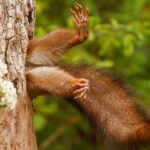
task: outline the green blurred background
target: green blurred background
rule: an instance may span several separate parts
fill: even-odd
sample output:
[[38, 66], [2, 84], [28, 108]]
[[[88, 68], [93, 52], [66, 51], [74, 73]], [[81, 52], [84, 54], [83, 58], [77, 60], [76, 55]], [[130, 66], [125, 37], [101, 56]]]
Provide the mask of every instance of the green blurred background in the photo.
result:
[[[150, 33], [150, 0], [85, 0], [83, 1], [77, 1], [78, 2], [89, 7], [90, 11], [90, 15], [89, 19], [90, 25], [90, 32], [89, 39], [82, 45], [75, 47], [63, 58], [63, 61], [69, 64], [78, 64], [85, 63], [100, 68], [107, 68], [114, 72], [116, 72], [124, 75], [130, 83], [140, 95], [139, 102], [147, 111], [150, 110]], [[94, 130], [90, 125], [86, 118], [81, 115], [75, 108], [63, 99], [55, 97], [39, 97], [34, 100], [34, 119], [39, 150], [78, 150], [82, 149], [91, 150], [103, 150], [103, 138], [95, 134]], [[73, 28], [72, 17], [68, 9], [73, 6], [76, 0], [36, 0], [37, 9], [35, 33], [36, 36], [42, 36], [51, 31], [60, 27]]]

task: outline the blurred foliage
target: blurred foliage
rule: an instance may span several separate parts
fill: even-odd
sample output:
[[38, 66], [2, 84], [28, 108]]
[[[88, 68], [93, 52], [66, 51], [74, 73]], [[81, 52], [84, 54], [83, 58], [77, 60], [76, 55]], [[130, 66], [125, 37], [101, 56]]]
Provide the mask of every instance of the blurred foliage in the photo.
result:
[[[78, 2], [88, 6], [90, 9], [90, 15], [89, 19], [90, 27], [90, 32], [89, 39], [83, 44], [72, 49], [62, 60], [70, 64], [74, 64], [85, 63], [100, 68], [109, 68], [114, 72], [118, 72], [124, 75], [137, 91], [141, 95], [141, 99], [140, 103], [150, 109], [150, 58], [150, 9], [150, 0], [110, 0], [104, 1], [100, 0], [84, 1], [79, 0]], [[102, 140], [100, 137], [95, 136], [94, 131], [90, 126], [87, 120], [71, 105], [62, 99], [54, 97], [38, 97], [34, 102], [35, 114], [34, 118], [37, 135], [37, 138], [40, 150], [77, 150], [84, 149], [89, 150], [96, 149], [94, 150], [103, 149]], [[51, 31], [60, 27], [73, 28], [72, 17], [68, 9], [77, 1], [71, 0], [45, 0], [47, 1], [36, 0], [37, 9], [36, 24], [35, 32], [36, 36], [41, 36]]]

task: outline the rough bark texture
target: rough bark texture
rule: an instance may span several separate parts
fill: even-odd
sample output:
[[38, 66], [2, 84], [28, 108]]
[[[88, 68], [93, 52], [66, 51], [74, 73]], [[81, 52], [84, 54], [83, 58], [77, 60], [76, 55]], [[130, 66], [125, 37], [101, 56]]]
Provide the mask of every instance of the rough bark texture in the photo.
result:
[[0, 0], [0, 58], [7, 64], [8, 68], [8, 73], [5, 77], [13, 82], [17, 89], [18, 95], [18, 101], [17, 105], [15, 109], [11, 111], [0, 110], [0, 150], [35, 150], [37, 149], [35, 136], [33, 128], [33, 122], [32, 118], [33, 114], [32, 109], [32, 104], [27, 94], [26, 88], [25, 71], [25, 60], [27, 47], [29, 38], [32, 38], [33, 34], [33, 30], [35, 17], [34, 13], [35, 9], [34, 2], [33, 0]]

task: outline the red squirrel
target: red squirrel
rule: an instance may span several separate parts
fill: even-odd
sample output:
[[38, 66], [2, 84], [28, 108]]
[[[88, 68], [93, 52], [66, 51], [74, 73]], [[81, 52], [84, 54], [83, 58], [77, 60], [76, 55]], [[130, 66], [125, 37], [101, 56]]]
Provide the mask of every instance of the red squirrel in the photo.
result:
[[86, 95], [89, 91], [89, 82], [87, 79], [81, 78], [77, 78], [67, 72], [66, 72], [57, 65], [57, 63], [61, 55], [65, 54], [69, 49], [78, 44], [82, 43], [87, 39], [88, 35], [88, 18], [89, 12], [88, 7], [84, 9], [81, 5], [77, 4], [76, 4], [72, 10], [71, 8], [71, 13], [73, 14], [74, 18], [74, 23], [76, 27], [76, 31], [72, 31], [67, 29], [59, 29], [50, 33], [42, 38], [36, 39], [31, 40], [29, 43], [27, 53], [27, 76], [28, 84], [30, 95], [35, 96], [41, 94], [50, 94], [61, 96], [74, 96], [74, 98], [86, 99]]
[[[150, 144], [150, 120], [139, 108], [137, 104], [132, 100], [135, 98], [130, 95], [131, 92], [129, 87], [126, 88], [122, 85], [117, 82], [121, 79], [115, 79], [111, 77], [106, 73], [83, 66], [70, 67], [61, 65], [58, 62], [59, 57], [65, 53], [70, 48], [78, 44], [83, 42], [87, 39], [88, 35], [88, 15], [89, 13], [88, 8], [84, 8], [77, 3], [71, 11], [75, 19], [76, 31], [72, 31], [64, 29], [60, 29], [49, 33], [49, 34], [42, 38], [38, 39], [34, 39], [29, 43], [27, 55], [27, 79], [28, 91], [31, 96], [35, 96], [47, 94], [73, 98], [72, 103], [78, 107], [90, 120], [95, 126], [104, 136], [109, 143], [114, 144], [115, 149], [122, 150], [130, 150], [137, 149], [139, 145]], [[110, 149], [113, 150], [112, 146]]]

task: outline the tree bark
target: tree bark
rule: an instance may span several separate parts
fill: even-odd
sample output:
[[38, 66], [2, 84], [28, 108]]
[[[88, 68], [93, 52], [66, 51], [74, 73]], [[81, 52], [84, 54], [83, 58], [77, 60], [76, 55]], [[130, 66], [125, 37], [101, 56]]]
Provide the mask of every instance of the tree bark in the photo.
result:
[[34, 0], [0, 0], [0, 57], [7, 66], [8, 70], [8, 73], [4, 75], [4, 78], [11, 81], [14, 85], [17, 91], [18, 99], [16, 107], [12, 111], [7, 111], [3, 109], [0, 110], [0, 150], [36, 150], [37, 148], [35, 135], [33, 127], [33, 116], [32, 101], [28, 96], [26, 88], [25, 67], [26, 54], [28, 42], [29, 38], [32, 38], [35, 18], [35, 9]]

